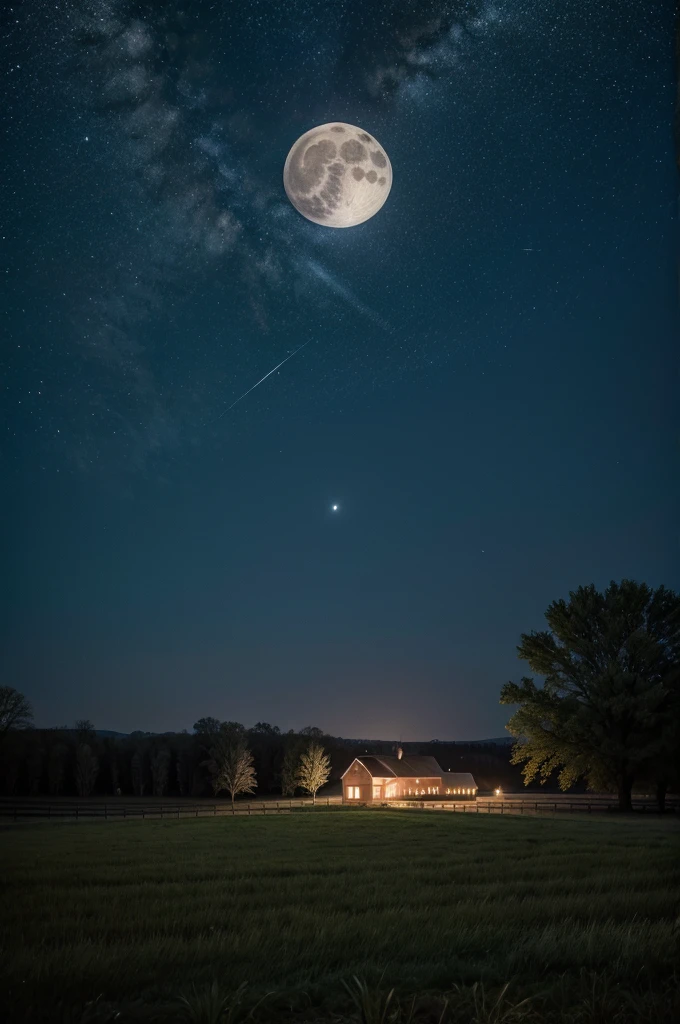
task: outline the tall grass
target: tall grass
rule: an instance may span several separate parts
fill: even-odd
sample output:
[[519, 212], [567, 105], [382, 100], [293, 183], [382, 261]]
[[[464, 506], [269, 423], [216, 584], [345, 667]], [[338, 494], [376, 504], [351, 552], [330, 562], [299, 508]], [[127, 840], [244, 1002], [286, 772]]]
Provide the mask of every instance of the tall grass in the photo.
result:
[[[363, 813], [185, 821], [32, 825], [5, 829], [0, 838], [0, 876], [4, 880], [0, 915], [0, 1000], [20, 1019], [38, 1019], [43, 1007], [90, 1005], [91, 1012], [105, 1012], [107, 1005], [176, 1006], [182, 997], [192, 1005], [224, 993], [248, 992], [238, 1005], [249, 1010], [269, 990], [276, 993], [257, 1013], [327, 1012], [351, 1002], [343, 984], [356, 976], [369, 993], [395, 991], [385, 1012], [404, 1019], [413, 994], [431, 993], [433, 1021], [447, 999], [447, 1019], [503, 1021], [508, 1013], [577, 1014], [574, 1020], [595, 1022], [599, 997], [623, 1014], [626, 997], [649, 1002], [667, 989], [677, 947], [676, 909], [670, 896], [680, 881], [677, 834], [671, 823], [508, 819], [370, 811]], [[583, 990], [584, 971], [596, 988]]]

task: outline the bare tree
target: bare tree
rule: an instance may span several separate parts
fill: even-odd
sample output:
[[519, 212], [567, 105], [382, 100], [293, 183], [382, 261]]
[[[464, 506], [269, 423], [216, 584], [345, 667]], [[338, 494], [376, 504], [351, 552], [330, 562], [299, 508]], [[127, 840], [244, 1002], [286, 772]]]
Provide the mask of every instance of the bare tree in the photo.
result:
[[170, 756], [168, 749], [164, 747], [159, 747], [152, 752], [150, 762], [152, 781], [153, 795], [157, 797], [163, 797], [167, 790], [169, 776]]
[[307, 749], [301, 754], [297, 774], [297, 781], [301, 788], [312, 794], [315, 805], [317, 790], [327, 782], [330, 775], [330, 756], [324, 752], [323, 747], [319, 744], [312, 742]]
[[31, 728], [33, 724], [33, 712], [31, 702], [22, 694], [12, 687], [0, 686], [0, 738], [11, 730]]
[[235, 796], [241, 793], [254, 793], [256, 786], [256, 779], [252, 754], [248, 749], [243, 736], [233, 732], [223, 732], [211, 750], [211, 755], [208, 766], [213, 775], [212, 783], [215, 794], [225, 790], [231, 795], [232, 811], [234, 808]]
[[82, 743], [77, 747], [76, 764], [76, 783], [78, 795], [84, 797], [90, 796], [93, 791], [99, 768], [98, 760], [89, 744]]

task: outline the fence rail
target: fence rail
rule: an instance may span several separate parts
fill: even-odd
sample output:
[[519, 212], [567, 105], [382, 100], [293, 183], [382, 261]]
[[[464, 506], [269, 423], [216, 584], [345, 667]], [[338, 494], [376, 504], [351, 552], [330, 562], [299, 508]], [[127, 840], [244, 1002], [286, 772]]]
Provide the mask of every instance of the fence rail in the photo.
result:
[[[606, 799], [583, 801], [542, 798], [535, 800], [523, 798], [513, 801], [496, 801], [485, 799], [479, 801], [449, 802], [436, 803], [424, 801], [390, 802], [389, 806], [404, 808], [437, 810], [452, 813], [475, 814], [507, 814], [537, 816], [543, 814], [582, 813], [618, 813], [618, 805], [615, 801]], [[643, 813], [658, 813], [657, 802], [633, 800], [633, 810]], [[666, 801], [666, 812], [680, 812], [680, 806], [676, 800]]]
[[275, 814], [287, 814], [299, 809], [334, 806], [337, 802], [328, 798], [317, 800], [315, 806], [312, 800], [299, 800], [261, 801], [246, 804], [241, 801], [236, 802], [234, 807], [227, 803], [168, 803], [92, 802], [30, 800], [14, 800], [3, 798], [0, 802], [0, 818], [9, 818], [16, 820], [26, 818], [37, 818], [55, 820], [70, 818], [78, 820], [83, 819], [125, 820], [130, 819], [152, 820], [228, 816], [259, 816]]
[[[426, 810], [478, 815], [503, 814], [534, 816], [576, 813], [616, 813], [619, 807], [613, 799], [595, 797], [588, 800], [559, 797], [552, 799], [545, 794], [533, 799], [525, 795], [513, 799], [495, 800], [487, 798], [462, 801], [391, 801], [376, 805], [343, 805], [337, 797], [318, 799], [315, 804], [311, 799], [265, 800], [246, 803], [238, 800], [234, 807], [228, 802], [168, 802], [92, 801], [46, 800], [38, 798], [21, 799], [0, 797], [0, 818], [11, 819], [83, 820], [87, 819], [122, 820], [130, 819], [155, 820], [239, 816], [264, 816], [274, 814], [289, 814], [296, 811], [322, 807], [350, 811], [366, 807]], [[657, 804], [649, 799], [633, 799], [633, 809], [641, 813], [658, 814]], [[680, 801], [675, 796], [666, 801], [666, 811], [672, 813], [680, 813]]]

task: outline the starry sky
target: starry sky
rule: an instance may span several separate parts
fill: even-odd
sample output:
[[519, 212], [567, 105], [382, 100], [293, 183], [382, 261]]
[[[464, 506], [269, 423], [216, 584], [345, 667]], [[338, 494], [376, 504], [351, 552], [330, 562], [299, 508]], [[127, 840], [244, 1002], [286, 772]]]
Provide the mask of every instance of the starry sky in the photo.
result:
[[[200, 715], [373, 738], [468, 739], [502, 735], [509, 710], [497, 704], [501, 684], [526, 672], [515, 653], [521, 632], [541, 628], [546, 605], [579, 585], [628, 577], [678, 587], [678, 436], [677, 175], [673, 152], [673, 0], [469, 0], [287, 0], [128, 3], [124, 0], [34, 1], [3, 7], [3, 172], [0, 178], [2, 301], [3, 682], [28, 694], [43, 727], [90, 717], [100, 729], [188, 729]], [[282, 189], [283, 161], [300, 134], [327, 121], [349, 122], [376, 136], [390, 157], [395, 180], [388, 201], [375, 218], [346, 231], [314, 225], [295, 212]], [[296, 353], [232, 408], [239, 397], [298, 348]]]

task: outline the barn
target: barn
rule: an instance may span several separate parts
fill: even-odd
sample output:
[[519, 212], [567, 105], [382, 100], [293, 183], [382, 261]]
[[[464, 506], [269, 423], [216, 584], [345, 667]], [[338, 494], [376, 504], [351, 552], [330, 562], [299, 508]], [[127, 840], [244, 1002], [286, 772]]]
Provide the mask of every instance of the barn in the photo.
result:
[[343, 789], [343, 803], [358, 803], [387, 802], [391, 800], [426, 799], [444, 799], [475, 800], [478, 788], [471, 773], [454, 773], [443, 770], [432, 756], [404, 756], [400, 747], [395, 755], [365, 755], [354, 759], [342, 777]]

